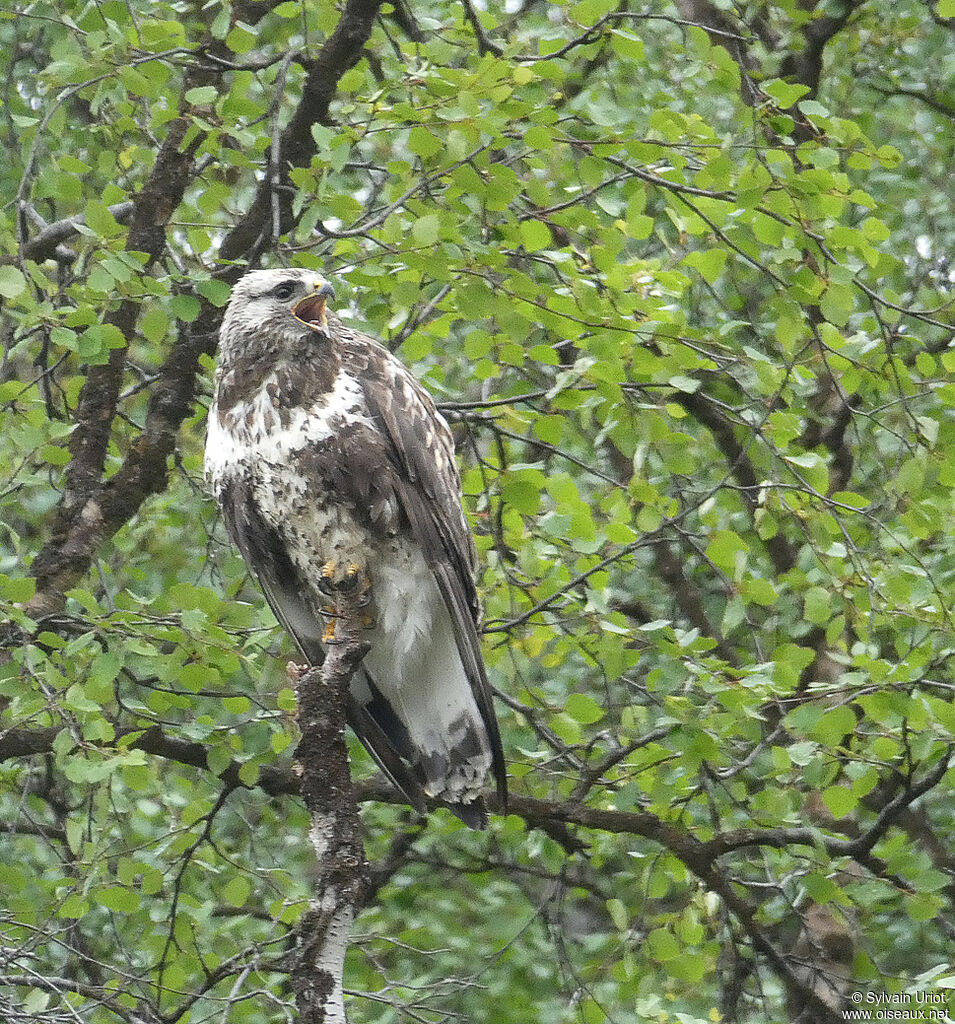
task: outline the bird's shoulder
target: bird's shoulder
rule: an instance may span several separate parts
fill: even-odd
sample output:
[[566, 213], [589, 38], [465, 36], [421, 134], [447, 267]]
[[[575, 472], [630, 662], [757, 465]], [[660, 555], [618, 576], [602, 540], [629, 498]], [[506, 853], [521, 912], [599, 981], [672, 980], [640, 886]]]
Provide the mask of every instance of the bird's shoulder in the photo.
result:
[[420, 437], [429, 449], [436, 445], [443, 451], [453, 452], [453, 437], [447, 423], [436, 407], [433, 397], [408, 367], [383, 344], [371, 335], [350, 327], [343, 327], [341, 334], [341, 355], [343, 368], [361, 383], [372, 413], [379, 417], [386, 429], [392, 430], [397, 421], [408, 427], [417, 427]]

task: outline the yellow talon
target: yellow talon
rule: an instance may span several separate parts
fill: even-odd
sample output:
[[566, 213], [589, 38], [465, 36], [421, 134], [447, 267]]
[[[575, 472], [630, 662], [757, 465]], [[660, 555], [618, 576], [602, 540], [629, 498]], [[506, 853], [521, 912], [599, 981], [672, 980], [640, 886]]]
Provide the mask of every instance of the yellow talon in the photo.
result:
[[[327, 600], [345, 593], [358, 596], [359, 607], [368, 602], [371, 588], [371, 578], [360, 563], [352, 561], [342, 564], [335, 560], [331, 559], [324, 562], [319, 573], [319, 585]], [[323, 612], [333, 612], [335, 607], [322, 607]]]

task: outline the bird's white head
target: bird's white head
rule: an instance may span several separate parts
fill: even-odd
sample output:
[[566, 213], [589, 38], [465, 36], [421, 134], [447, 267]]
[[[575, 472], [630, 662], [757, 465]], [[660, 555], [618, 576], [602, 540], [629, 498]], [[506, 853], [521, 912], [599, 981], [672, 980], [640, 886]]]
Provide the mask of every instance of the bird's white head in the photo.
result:
[[248, 345], [255, 337], [270, 336], [281, 344], [285, 340], [289, 345], [300, 344], [309, 331], [328, 337], [329, 324], [327, 302], [335, 296], [334, 288], [322, 275], [310, 270], [294, 268], [251, 271], [240, 279], [234, 287], [222, 324], [221, 337], [223, 348]]

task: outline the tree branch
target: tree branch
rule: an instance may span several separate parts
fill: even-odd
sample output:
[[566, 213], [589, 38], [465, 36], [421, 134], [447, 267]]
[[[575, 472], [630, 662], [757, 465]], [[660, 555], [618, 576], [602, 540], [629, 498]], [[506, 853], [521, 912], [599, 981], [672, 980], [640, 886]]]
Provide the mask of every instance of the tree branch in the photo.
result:
[[[63, 608], [64, 594], [87, 572], [100, 546], [133, 516], [146, 498], [165, 489], [168, 479], [168, 459], [174, 450], [180, 426], [193, 408], [202, 354], [214, 354], [222, 311], [203, 300], [201, 315], [191, 324], [181, 324], [180, 334], [160, 372], [149, 403], [145, 429], [118, 472], [101, 485], [103, 458], [122, 377], [120, 355], [111, 356], [112, 363], [95, 372], [97, 387], [89, 386], [87, 405], [77, 410], [78, 428], [70, 442], [76, 449], [69, 471], [66, 498], [57, 511], [51, 534], [31, 567], [38, 586], [25, 610], [35, 618]], [[306, 164], [316, 149], [310, 126], [328, 121], [329, 108], [341, 76], [359, 61], [382, 0], [349, 0], [337, 27], [312, 62], [298, 107], [281, 137], [280, 150], [284, 161], [281, 182], [288, 184], [288, 167]], [[134, 216], [127, 247], [151, 252], [150, 245], [159, 245], [159, 216], [148, 214], [153, 205], [168, 218], [182, 196], [176, 197], [179, 179], [169, 161], [179, 153], [177, 145], [167, 145], [167, 163], [161, 154], [150, 180], [156, 187], [137, 196], [142, 211]], [[272, 223], [272, 181], [265, 177], [249, 209], [222, 241], [221, 258], [230, 261], [254, 258], [260, 250], [266, 228]], [[280, 229], [287, 230], [291, 222], [291, 193], [283, 188], [279, 201]], [[242, 272], [239, 266], [227, 266], [218, 276], [233, 283]], [[269, 8], [268, 2], [248, 4], [258, 17]], [[144, 237], [151, 224], [154, 234]]]
[[[757, 505], [759, 478], [746, 449], [737, 437], [733, 425], [706, 396], [698, 391], [692, 394], [681, 392], [674, 395], [674, 399], [698, 422], [707, 428], [725, 459], [730, 470], [742, 487], [741, 493], [751, 515], [755, 512]], [[777, 574], [782, 575], [791, 569], [795, 563], [797, 554], [785, 536], [779, 533], [764, 542]]]
[[[742, 828], [718, 833], [699, 845], [710, 860], [749, 847], [783, 848], [793, 845], [822, 846], [831, 857], [858, 859], [868, 853], [913, 802], [938, 785], [950, 765], [950, 751], [917, 783], [906, 784], [880, 811], [870, 828], [851, 838], [829, 835], [820, 828], [802, 827], [758, 829]], [[559, 802], [515, 795], [508, 802], [508, 813], [515, 814], [532, 827], [551, 828], [556, 824], [575, 825], [609, 833], [638, 835], [675, 850], [688, 834], [648, 812], [590, 807], [576, 800]], [[208, 771], [208, 753], [205, 745], [168, 736], [157, 725], [146, 729], [117, 729], [113, 745], [126, 749], [140, 749], [149, 754]], [[278, 766], [262, 766], [256, 783], [248, 784], [239, 779], [240, 762], [232, 762], [218, 775], [228, 788], [261, 789], [270, 796], [300, 795], [303, 791], [302, 782], [292, 770]], [[0, 734], [0, 762], [51, 752], [60, 727], [52, 726], [33, 729], [10, 729]], [[379, 776], [353, 783], [358, 803], [373, 801], [405, 806], [407, 799]], [[490, 808], [497, 809], [493, 795], [486, 795]]]
[[290, 978], [303, 1024], [345, 1024], [342, 972], [352, 924], [364, 901], [367, 871], [358, 807], [351, 781], [345, 731], [349, 684], [369, 646], [362, 641], [364, 590], [360, 579], [348, 579], [336, 592], [333, 639], [328, 640], [325, 664], [302, 672], [297, 666], [288, 666], [298, 691], [298, 721], [302, 736], [296, 751], [302, 795], [311, 816], [311, 837], [318, 865], [314, 899], [299, 928], [300, 948]]
[[[303, 944], [292, 977], [297, 980], [300, 1007], [316, 1007], [312, 1017], [301, 1011], [307, 1023], [343, 1020], [336, 1013], [334, 970], [355, 913], [367, 896], [357, 803], [372, 801], [403, 805], [406, 799], [379, 776], [351, 784], [344, 740], [344, 705], [348, 683], [364, 652], [360, 639], [360, 615], [339, 606], [339, 639], [322, 669], [310, 669], [299, 679], [299, 719], [303, 734], [297, 753], [302, 775], [277, 767], [263, 767], [256, 786], [273, 796], [302, 794], [313, 816], [312, 836], [322, 870], [315, 907], [303, 920]], [[918, 783], [909, 783], [882, 809], [871, 826], [856, 838], [836, 837], [816, 828], [742, 829], [719, 833], [702, 842], [689, 831], [647, 812], [591, 807], [576, 801], [552, 801], [511, 794], [507, 812], [544, 831], [572, 825], [609, 833], [637, 835], [661, 845], [684, 863], [709, 890], [719, 895], [758, 951], [763, 954], [795, 998], [812, 1007], [818, 1021], [829, 1022], [837, 1019], [802, 978], [796, 966], [781, 950], [758, 921], [758, 908], [742, 895], [718, 862], [726, 854], [751, 847], [822, 846], [832, 858], [856, 859], [875, 874], [899, 885], [905, 882], [886, 873], [884, 863], [870, 854], [874, 846], [912, 803], [940, 783], [950, 764], [951, 750]], [[116, 743], [204, 769], [209, 765], [203, 744], [173, 739], [156, 727], [140, 732], [120, 731]], [[9, 730], [0, 737], [0, 761], [50, 751], [58, 729], [51, 727], [28, 730]], [[230, 764], [220, 776], [228, 788], [255, 788], [240, 781], [237, 762]], [[490, 808], [500, 810], [493, 795], [487, 796]]]
[[823, 69], [823, 54], [826, 46], [845, 26], [855, 11], [864, 4], [866, 0], [845, 0], [841, 12], [835, 15], [826, 15], [809, 20], [801, 30], [805, 45], [800, 51], [790, 51], [782, 62], [779, 76], [808, 86], [810, 90], [809, 97], [816, 97]]
[[[370, 37], [382, 0], [347, 0], [345, 8], [336, 28], [309, 67], [299, 104], [281, 136], [278, 148], [282, 156], [278, 186], [278, 229], [280, 234], [288, 231], [293, 224], [292, 197], [289, 176], [289, 168], [303, 166], [311, 159], [316, 147], [311, 132], [313, 124], [329, 124], [329, 112], [338, 82], [344, 74], [360, 60], [364, 46]], [[247, 214], [224, 238], [220, 250], [220, 258], [227, 261], [256, 256], [271, 239], [272, 205], [276, 185], [267, 174], [261, 181]]]
[[[103, 515], [97, 496], [101, 486], [107, 449], [118, 405], [126, 359], [127, 344], [111, 349], [106, 363], [89, 367], [74, 417], [76, 425], [69, 442], [71, 457], [65, 473], [64, 493], [55, 515], [51, 536], [38, 554], [30, 570], [37, 581], [37, 593], [29, 607], [33, 615], [61, 607], [64, 599], [61, 577], [64, 559], [71, 563], [74, 549], [70, 536], [78, 532], [81, 537], [101, 539]], [[147, 269], [165, 250], [165, 228], [191, 180], [195, 152], [203, 137], [198, 135], [182, 149], [190, 122], [182, 116], [172, 122], [149, 179], [135, 199], [125, 250], [147, 253]], [[128, 298], [104, 319], [128, 339], [134, 330], [141, 303]], [[88, 568], [96, 548], [92, 546], [82, 568]]]
[[[38, 234], [25, 243], [22, 254], [24, 258], [40, 263], [55, 256], [58, 247], [63, 243], [77, 234], [80, 226], [86, 223], [86, 214], [77, 214], [46, 225]], [[135, 203], [132, 199], [111, 205], [107, 208], [118, 223], [126, 224], [133, 215]]]

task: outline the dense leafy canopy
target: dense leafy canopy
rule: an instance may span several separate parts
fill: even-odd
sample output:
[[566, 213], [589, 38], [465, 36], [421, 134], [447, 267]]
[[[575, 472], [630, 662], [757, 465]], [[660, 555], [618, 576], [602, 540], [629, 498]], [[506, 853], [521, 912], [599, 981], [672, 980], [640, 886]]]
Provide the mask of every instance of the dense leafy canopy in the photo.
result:
[[955, 908], [952, 781], [955, 546], [949, 525], [955, 474], [955, 320], [947, 255], [955, 237], [952, 193], [954, 4], [912, 0], [571, 2], [384, 4], [377, 1], [36, 2], [2, 13], [4, 183], [0, 405], [0, 608], [3, 614], [0, 828], [0, 1015], [12, 1021], [283, 1021], [295, 1016], [287, 980], [294, 928], [310, 897], [311, 847], [291, 765], [296, 734], [284, 639], [221, 528], [200, 476], [216, 325], [233, 280], [248, 263], [318, 267], [335, 280], [340, 312], [381, 336], [426, 382], [457, 431], [466, 497], [482, 560], [488, 661], [507, 749], [514, 807], [479, 835], [440, 811], [419, 823], [353, 748], [374, 885], [345, 971], [353, 1020], [708, 1021], [831, 1020], [846, 992], [946, 991]]

